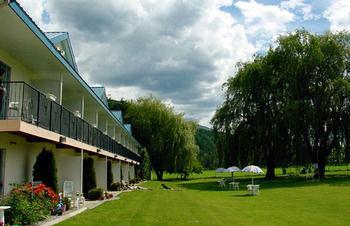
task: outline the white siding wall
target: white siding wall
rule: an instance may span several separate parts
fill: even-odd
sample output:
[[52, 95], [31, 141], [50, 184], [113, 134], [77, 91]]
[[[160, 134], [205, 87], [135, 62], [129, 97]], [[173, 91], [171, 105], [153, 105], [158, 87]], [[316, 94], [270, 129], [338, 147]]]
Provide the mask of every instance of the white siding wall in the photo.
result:
[[123, 176], [123, 180], [125, 181], [129, 181], [129, 167], [128, 163], [124, 162], [121, 163], [121, 164]]
[[96, 184], [98, 188], [102, 188], [106, 190], [107, 188], [107, 181], [106, 164], [106, 160], [105, 158], [101, 158], [96, 156], [91, 157], [94, 159], [94, 164], [96, 176]]
[[32, 171], [38, 154], [45, 148], [53, 151], [55, 157], [57, 170], [58, 182], [58, 190], [62, 191], [63, 187], [63, 183], [65, 180], [69, 180], [73, 181], [75, 190], [80, 192], [81, 183], [80, 162], [80, 153], [76, 153], [73, 149], [56, 149], [56, 146], [52, 144], [44, 142], [27, 142], [24, 137], [16, 135], [4, 133], [0, 133], [0, 149], [5, 149], [5, 167], [4, 190], [6, 195], [11, 189], [10, 183], [17, 183], [32, 182]]
[[29, 83], [29, 76], [33, 74], [19, 62], [17, 61], [13, 58], [6, 52], [1, 49], [0, 50], [0, 61], [6, 64], [10, 67], [11, 67], [11, 81], [24, 81]]

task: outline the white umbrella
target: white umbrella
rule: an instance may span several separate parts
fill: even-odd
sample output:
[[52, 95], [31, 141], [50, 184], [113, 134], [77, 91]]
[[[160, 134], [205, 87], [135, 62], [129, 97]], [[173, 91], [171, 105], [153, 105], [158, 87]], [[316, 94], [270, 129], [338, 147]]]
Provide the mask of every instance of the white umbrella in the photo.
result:
[[[254, 173], [260, 174], [264, 173], [262, 169], [260, 167], [253, 165], [249, 165], [242, 169], [242, 172], [247, 172], [255, 174]], [[252, 184], [254, 184], [253, 175], [252, 177]]]
[[215, 171], [215, 172], [220, 173], [226, 172], [226, 169], [224, 168], [217, 168]]
[[228, 168], [227, 167], [226, 172], [240, 172], [241, 171], [238, 167], [234, 166], [232, 166]]
[[233, 179], [233, 173], [236, 172], [240, 172], [241, 171], [238, 167], [234, 166], [232, 166], [228, 168], [227, 167], [226, 172], [231, 172], [231, 175]]

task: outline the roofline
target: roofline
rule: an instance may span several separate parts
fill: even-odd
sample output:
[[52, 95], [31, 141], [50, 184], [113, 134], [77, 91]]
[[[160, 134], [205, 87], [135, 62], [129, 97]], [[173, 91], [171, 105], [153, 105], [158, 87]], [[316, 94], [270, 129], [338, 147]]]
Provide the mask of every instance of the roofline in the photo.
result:
[[97, 96], [93, 91], [91, 87], [86, 83], [79, 74], [67, 61], [58, 51], [53, 44], [45, 34], [25, 11], [16, 0], [10, 0], [9, 6], [16, 14], [28, 27], [43, 43], [48, 49], [62, 64], [79, 83], [83, 85], [83, 86], [94, 99], [101, 105], [103, 109], [107, 111], [110, 116], [122, 127], [124, 131], [132, 137], [133, 141], [141, 147], [143, 147], [122, 124], [110, 111]]
[[56, 44], [63, 41], [67, 41], [67, 44], [71, 55], [74, 68], [77, 72], [79, 71], [77, 66], [73, 50], [70, 39], [69, 34], [68, 32], [44, 32], [44, 33], [46, 37], [46, 33], [51, 33], [49, 34], [57, 33], [57, 36], [48, 39], [54, 44]]

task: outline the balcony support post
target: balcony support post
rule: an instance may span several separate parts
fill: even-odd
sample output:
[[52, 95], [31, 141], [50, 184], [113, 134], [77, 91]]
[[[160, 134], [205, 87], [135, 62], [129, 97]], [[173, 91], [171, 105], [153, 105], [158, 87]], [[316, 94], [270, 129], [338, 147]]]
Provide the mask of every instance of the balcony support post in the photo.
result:
[[60, 92], [59, 101], [60, 105], [62, 105], [62, 101], [63, 97], [62, 99], [63, 91], [63, 76], [61, 73], [60, 80]]
[[81, 118], [84, 119], [85, 107], [85, 99], [83, 94], [81, 102], [81, 112], [82, 110], [81, 114]]
[[81, 153], [80, 166], [80, 193], [84, 192], [83, 191], [83, 167], [84, 153], [83, 149], [81, 149]]

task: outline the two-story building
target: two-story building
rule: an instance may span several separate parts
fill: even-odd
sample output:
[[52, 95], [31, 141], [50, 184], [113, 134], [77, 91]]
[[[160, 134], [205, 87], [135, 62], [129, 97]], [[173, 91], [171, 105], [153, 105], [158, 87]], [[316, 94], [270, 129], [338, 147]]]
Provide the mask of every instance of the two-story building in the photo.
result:
[[82, 78], [79, 74], [68, 33], [62, 32], [57, 32], [44, 33], [16, 1], [2, 1], [0, 3], [0, 149], [0, 193], [7, 194], [11, 188], [10, 183], [32, 182], [32, 170], [38, 154], [44, 148], [54, 153], [57, 167], [58, 185], [61, 191], [64, 181], [73, 181], [75, 189], [82, 192], [83, 164], [83, 158], [88, 156], [94, 159], [97, 186], [107, 189], [107, 162], [111, 160], [114, 181], [126, 180], [134, 178], [135, 166], [139, 164], [138, 150], [141, 145], [135, 140], [127, 126], [118, 118], [119, 112], [113, 112], [109, 110], [104, 88], [98, 87], [91, 88]]

